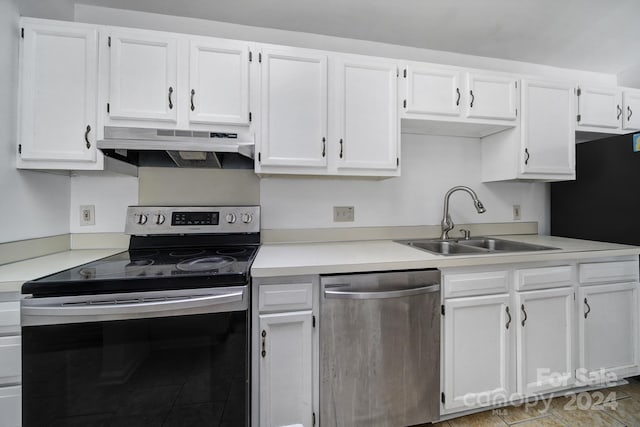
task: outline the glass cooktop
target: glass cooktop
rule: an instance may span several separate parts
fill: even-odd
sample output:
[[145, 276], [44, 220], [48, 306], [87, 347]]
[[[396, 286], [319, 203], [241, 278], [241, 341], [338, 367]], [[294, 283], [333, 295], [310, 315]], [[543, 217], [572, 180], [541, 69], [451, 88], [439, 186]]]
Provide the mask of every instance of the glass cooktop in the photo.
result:
[[25, 283], [22, 288], [22, 293], [37, 296], [54, 296], [124, 292], [167, 290], [174, 289], [244, 285], [248, 283], [250, 267], [259, 245], [236, 245], [211, 248], [185, 248], [129, 250]]

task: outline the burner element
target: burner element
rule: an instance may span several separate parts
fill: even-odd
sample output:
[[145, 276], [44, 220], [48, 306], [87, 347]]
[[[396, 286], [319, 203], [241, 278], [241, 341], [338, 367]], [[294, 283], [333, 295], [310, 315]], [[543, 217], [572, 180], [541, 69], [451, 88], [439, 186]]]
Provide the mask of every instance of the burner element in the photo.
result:
[[171, 251], [168, 256], [174, 257], [178, 257], [182, 258], [187, 257], [194, 257], [205, 253], [205, 251], [203, 250], [194, 249], [192, 250], [187, 249], [183, 250]]
[[216, 250], [216, 253], [220, 255], [238, 255], [243, 254], [247, 252], [247, 249], [239, 247], [237, 248], [227, 248]]
[[191, 272], [214, 271], [212, 270], [220, 271], [226, 268], [230, 268], [236, 261], [234, 258], [226, 256], [209, 256], [211, 257], [196, 258], [183, 261], [177, 264], [176, 269], [187, 272]]

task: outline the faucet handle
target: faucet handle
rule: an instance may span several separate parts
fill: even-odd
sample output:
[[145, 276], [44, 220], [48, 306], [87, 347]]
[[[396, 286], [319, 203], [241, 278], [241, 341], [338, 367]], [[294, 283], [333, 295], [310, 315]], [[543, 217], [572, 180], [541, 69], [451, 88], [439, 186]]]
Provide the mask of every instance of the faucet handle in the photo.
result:
[[465, 240], [469, 240], [470, 238], [470, 230], [466, 229], [460, 229], [461, 234], [462, 233]]

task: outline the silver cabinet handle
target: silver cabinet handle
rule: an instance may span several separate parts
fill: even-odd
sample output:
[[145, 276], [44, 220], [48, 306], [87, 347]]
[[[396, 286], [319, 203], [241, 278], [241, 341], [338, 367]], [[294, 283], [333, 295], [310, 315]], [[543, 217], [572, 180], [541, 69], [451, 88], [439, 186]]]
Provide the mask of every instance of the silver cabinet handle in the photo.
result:
[[627, 121], [629, 121], [632, 115], [632, 111], [630, 107], [628, 105], [627, 108], [628, 114]]
[[172, 95], [174, 90], [173, 91], [173, 87], [169, 87], [168, 93], [168, 97], [169, 109], [173, 109]]
[[457, 95], [456, 106], [459, 106], [460, 100], [461, 95], [460, 90], [459, 88], [456, 88]]
[[261, 334], [262, 340], [262, 346], [261, 355], [264, 359], [266, 356], [266, 337], [267, 333], [266, 330], [262, 330]]
[[617, 116], [617, 120], [619, 120], [621, 116], [623, 111], [621, 107], [620, 106], [620, 105], [615, 106], [617, 107], [617, 112], [618, 112]]
[[[426, 285], [413, 288], [389, 291], [344, 291], [346, 290], [325, 289], [324, 294], [325, 298], [354, 299], [382, 299], [393, 298], [417, 295], [428, 293], [437, 292], [441, 289], [439, 284], [435, 284], [433, 285]], [[349, 286], [346, 284], [342, 285], [336, 285], [336, 287], [341, 286]]]
[[589, 312], [590, 314], [591, 309], [588, 303], [587, 298], [584, 298], [584, 303], [586, 306], [587, 310], [584, 314], [584, 318], [587, 319]]
[[35, 316], [76, 316], [99, 315], [122, 315], [180, 310], [195, 308], [211, 305], [242, 301], [244, 291], [240, 290], [232, 292], [210, 295], [171, 299], [161, 298], [157, 300], [146, 301], [142, 299], [123, 302], [116, 300], [89, 303], [43, 306], [32, 306], [22, 305], [21, 310], [22, 315]]
[[527, 147], [526, 149], [525, 147], [525, 165], [528, 165], [528, 162], [530, 158], [530, 154]]
[[193, 88], [191, 91], [191, 99], [190, 97], [191, 105], [191, 111], [194, 111], [195, 109], [194, 101], [195, 91]]
[[340, 151], [339, 156], [341, 160], [343, 157], [343, 139], [340, 139], [339, 143], [340, 145]]
[[89, 134], [91, 131], [91, 126], [89, 125], [87, 125], [85, 132], [84, 137], [86, 144], [86, 148], [89, 149], [91, 148], [91, 144], [89, 140]]
[[322, 157], [324, 158], [326, 155], [326, 139], [324, 136], [322, 139]]
[[470, 104], [470, 108], [473, 108], [473, 106], [475, 98], [472, 90], [470, 90], [471, 101]]
[[508, 317], [508, 319], [505, 326], [508, 331], [510, 324], [512, 320], [512, 318], [510, 312], [509, 306], [506, 306], [506, 313]]
[[526, 322], [528, 318], [525, 308], [524, 304], [522, 304], [521, 307], [521, 309], [524, 315], [524, 317], [521, 323], [522, 325], [522, 327], [524, 327]]

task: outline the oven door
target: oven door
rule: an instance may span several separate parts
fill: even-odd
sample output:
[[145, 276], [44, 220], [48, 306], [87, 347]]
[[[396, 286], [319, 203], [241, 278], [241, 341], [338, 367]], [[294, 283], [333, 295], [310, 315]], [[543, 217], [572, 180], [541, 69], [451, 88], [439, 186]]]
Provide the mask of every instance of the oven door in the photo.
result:
[[248, 290], [246, 286], [229, 288], [49, 298], [27, 298], [22, 302], [23, 400], [23, 426], [172, 426], [176, 425], [211, 426], [249, 426], [248, 304]]

